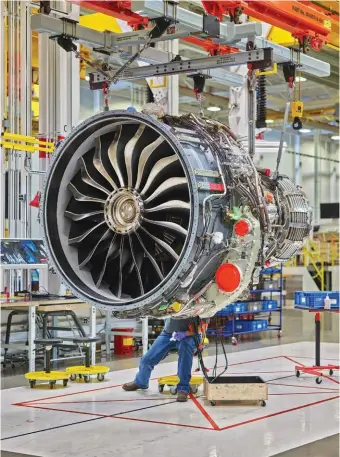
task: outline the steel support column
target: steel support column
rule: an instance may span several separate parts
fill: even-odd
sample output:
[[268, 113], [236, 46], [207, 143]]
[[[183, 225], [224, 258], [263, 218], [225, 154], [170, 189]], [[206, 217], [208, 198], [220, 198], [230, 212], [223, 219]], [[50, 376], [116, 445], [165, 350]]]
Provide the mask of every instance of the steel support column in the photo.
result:
[[148, 317], [146, 317], [142, 319], [142, 338], [143, 356], [148, 350]]
[[[11, 133], [19, 133], [19, 117], [20, 113], [19, 106], [20, 74], [20, 41], [19, 37], [20, 21], [20, 3], [9, 1], [8, 4], [8, 70], [8, 117], [6, 126]], [[20, 225], [20, 207], [19, 203], [20, 185], [20, 153], [13, 150], [9, 152], [8, 167], [8, 205], [9, 237], [16, 237], [20, 236], [19, 223]]]
[[35, 344], [34, 342], [36, 334], [36, 310], [35, 306], [29, 306], [28, 309], [28, 324], [29, 328], [28, 335], [28, 352], [29, 368], [29, 372], [34, 372], [35, 370]]
[[[38, 38], [39, 56], [39, 137], [49, 141], [54, 139], [55, 123], [56, 97], [55, 83], [56, 63], [55, 65], [56, 53], [56, 44], [49, 39], [49, 37], [40, 33]], [[32, 169], [46, 172], [49, 165], [49, 159], [48, 154], [39, 152], [32, 155]], [[32, 175], [31, 199], [39, 192], [43, 188], [44, 178], [44, 174], [40, 175]], [[41, 237], [41, 228], [37, 221], [37, 210], [32, 210], [32, 228], [31, 237]]]
[[[89, 321], [90, 327], [89, 334], [90, 332], [90, 337], [96, 337], [96, 307], [91, 306], [90, 309], [90, 317]], [[90, 343], [90, 359], [91, 365], [95, 365], [96, 361], [96, 343]]]
[[294, 143], [295, 141], [294, 147], [295, 167], [294, 172], [295, 170], [294, 176], [294, 180], [296, 185], [301, 185], [301, 168], [300, 143], [301, 143], [299, 135], [295, 135], [294, 138]]
[[[60, 47], [56, 45], [56, 111], [55, 140], [58, 141], [62, 139], [70, 133], [73, 127], [79, 122], [80, 89], [79, 60], [72, 53], [68, 53]], [[80, 8], [76, 5], [71, 5], [71, 13], [73, 20], [78, 21]], [[64, 7], [66, 12], [66, 4]]]
[[[0, 80], [0, 132], [4, 132], [5, 102], [6, 98], [5, 95], [6, 83], [5, 70], [7, 63], [5, 63], [6, 46], [5, 33], [5, 19], [7, 15], [7, 10], [5, 6], [5, 2], [0, 1], [0, 75], [4, 75]], [[6, 200], [5, 191], [5, 150], [0, 146], [0, 238], [3, 238], [5, 234], [5, 198]], [[2, 288], [3, 270], [1, 270], [0, 275], [1, 275], [0, 282]]]
[[[169, 115], [178, 116], [179, 114], [179, 75], [173, 75], [168, 77], [168, 86], [167, 84], [168, 92], [168, 105], [167, 110]], [[179, 54], [179, 43], [178, 39], [166, 42], [165, 43], [165, 47], [170, 54], [174, 57]]]
[[314, 218], [314, 224], [318, 224], [320, 220], [320, 185], [321, 179], [319, 175], [319, 161], [320, 139], [320, 131], [316, 129], [314, 136], [314, 157], [315, 155], [314, 162], [314, 212], [313, 210]]
[[[32, 135], [32, 58], [31, 15], [30, 1], [24, 0], [20, 2], [20, 134], [28, 136]], [[21, 208], [20, 231], [20, 236], [26, 238], [30, 236], [30, 212], [31, 207], [28, 205], [31, 193], [30, 189], [31, 185], [31, 176], [27, 173], [25, 165], [25, 154], [23, 151], [20, 158], [21, 194], [24, 197], [20, 203]]]
[[[340, 169], [338, 164], [333, 163], [329, 162], [330, 177], [329, 184], [329, 193], [330, 197], [329, 201], [332, 202], [338, 202], [339, 200], [339, 188], [337, 180], [339, 179], [339, 171]], [[337, 158], [338, 148], [338, 144], [334, 141], [329, 144], [328, 152], [328, 156], [329, 158], [333, 157]]]
[[106, 358], [108, 359], [110, 356], [111, 350], [110, 352], [111, 340], [111, 311], [106, 311], [105, 314], [105, 344]]

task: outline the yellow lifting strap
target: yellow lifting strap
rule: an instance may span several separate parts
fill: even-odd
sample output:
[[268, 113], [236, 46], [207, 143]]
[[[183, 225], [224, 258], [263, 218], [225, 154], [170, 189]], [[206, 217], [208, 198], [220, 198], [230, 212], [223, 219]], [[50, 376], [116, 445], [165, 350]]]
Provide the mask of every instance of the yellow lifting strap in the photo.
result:
[[[4, 148], [21, 151], [34, 152], [44, 152], [51, 153], [54, 151], [55, 147], [54, 143], [43, 140], [38, 139], [32, 136], [28, 136], [17, 134], [5, 132], [0, 139], [0, 143]], [[16, 143], [20, 141], [22, 143]], [[23, 143], [29, 143], [27, 144], [21, 144]]]

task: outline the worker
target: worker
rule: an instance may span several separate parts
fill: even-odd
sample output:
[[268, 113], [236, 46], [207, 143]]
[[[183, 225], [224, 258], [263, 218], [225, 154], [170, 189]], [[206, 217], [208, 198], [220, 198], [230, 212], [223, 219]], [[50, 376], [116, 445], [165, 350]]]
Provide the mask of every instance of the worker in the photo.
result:
[[121, 387], [126, 391], [135, 391], [141, 389], [148, 389], [151, 373], [155, 366], [159, 363], [166, 357], [170, 350], [177, 347], [179, 356], [178, 363], [178, 372], [179, 382], [177, 386], [177, 402], [187, 402], [190, 391], [190, 382], [193, 359], [196, 348], [195, 337], [194, 339], [195, 332], [192, 323], [192, 318], [184, 319], [176, 319], [170, 318], [165, 320], [165, 325], [163, 330], [146, 354], [141, 359], [139, 369], [134, 381], [125, 384]]

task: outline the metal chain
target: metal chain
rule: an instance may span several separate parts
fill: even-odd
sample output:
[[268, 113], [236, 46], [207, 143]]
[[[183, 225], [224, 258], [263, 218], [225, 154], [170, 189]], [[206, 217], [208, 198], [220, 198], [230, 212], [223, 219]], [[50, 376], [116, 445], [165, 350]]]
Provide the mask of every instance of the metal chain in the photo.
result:
[[325, 157], [321, 157], [313, 155], [302, 153], [296, 153], [296, 151], [292, 150], [286, 150], [286, 153], [292, 154], [296, 154], [303, 157], [315, 158], [319, 160], [322, 160], [335, 163], [340, 163], [340, 160], [333, 159]]
[[141, 48], [138, 52], [137, 52], [121, 67], [117, 70], [113, 76], [109, 77], [108, 84], [114, 83], [114, 84], [118, 83], [119, 80], [124, 71], [137, 59], [139, 58], [143, 51], [149, 47], [151, 43], [151, 37], [149, 37], [146, 42]]

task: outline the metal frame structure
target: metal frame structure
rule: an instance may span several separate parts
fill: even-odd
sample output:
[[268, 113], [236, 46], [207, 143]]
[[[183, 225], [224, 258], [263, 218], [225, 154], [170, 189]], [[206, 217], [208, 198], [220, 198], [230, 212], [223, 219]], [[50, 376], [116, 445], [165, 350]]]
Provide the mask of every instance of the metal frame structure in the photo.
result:
[[[37, 304], [33, 302], [27, 303], [28, 321], [28, 345], [24, 345], [21, 343], [10, 343], [2, 346], [5, 347], [3, 348], [21, 350], [19, 351], [27, 350], [28, 352], [29, 371], [31, 372], [35, 371], [36, 362], [35, 355], [36, 346], [34, 342], [36, 338], [36, 330], [37, 308]], [[90, 336], [95, 338], [96, 334], [96, 308], [92, 307], [89, 307], [89, 320]], [[96, 348], [95, 343], [91, 343], [91, 360], [95, 361], [95, 352]], [[6, 304], [5, 310], [12, 310], [10, 309], [19, 310], [17, 305], [15, 301], [12, 309], [10, 304]], [[57, 360], [54, 355], [53, 360], [55, 363]], [[54, 321], [54, 325], [56, 325], [56, 321]]]
[[[125, 69], [120, 78], [120, 79], [129, 80], [153, 77], [154, 76], [171, 75], [185, 73], [191, 74], [209, 69], [248, 64], [259, 67], [268, 67], [272, 61], [272, 55], [271, 48], [267, 48], [251, 51], [234, 53], [229, 55], [215, 56], [197, 59], [182, 61], [176, 61], [158, 65], [154, 65]], [[90, 84], [93, 84], [106, 81], [110, 82], [110, 78], [104, 76], [98, 72], [90, 74]]]
[[[74, 22], [55, 18], [41, 14], [32, 17], [32, 28], [40, 33], [47, 33], [53, 36], [57, 36], [61, 35], [71, 38], [75, 41], [82, 42], [93, 47], [94, 49], [110, 53], [122, 47], [145, 44], [147, 34], [145, 31], [129, 32], [118, 34], [111, 32], [100, 32], [83, 27]], [[282, 46], [275, 45], [255, 36], [261, 34], [262, 29], [260, 24], [251, 22], [245, 24], [235, 25], [231, 23], [227, 23], [219, 24], [222, 32], [219, 39], [223, 43], [236, 43], [238, 48], [244, 49], [249, 38], [255, 39], [255, 45], [259, 48], [264, 48], [271, 47], [273, 50], [273, 62], [282, 63], [291, 61], [292, 57], [290, 50]], [[161, 41], [173, 40], [182, 37], [187, 36], [192, 33], [201, 31], [200, 25], [198, 21], [201, 16], [184, 9], [185, 15], [182, 19], [181, 8], [178, 8], [177, 16], [179, 23], [178, 27], [190, 28], [187, 22], [189, 22], [191, 31], [179, 32], [169, 35], [163, 35], [159, 38], [150, 41], [151, 43]], [[330, 65], [327, 63], [306, 55], [301, 55], [299, 71], [309, 73], [321, 77], [330, 75]], [[159, 1], [151, 1], [153, 8], [145, 6], [143, 10], [156, 17], [161, 13], [161, 6]], [[152, 50], [149, 49], [149, 58], [144, 60], [152, 60], [150, 55]], [[229, 32], [227, 27], [231, 28], [233, 32]], [[157, 54], [153, 62], [157, 61]], [[214, 76], [213, 70], [210, 76]], [[241, 39], [245, 39], [244, 43]], [[146, 77], [142, 75], [139, 77]]]
[[[127, 46], [144, 45], [150, 33], [146, 30], [133, 31], [123, 33], [105, 32], [101, 32], [84, 27], [73, 21], [63, 18], [55, 18], [42, 14], [37, 14], [32, 17], [32, 28], [40, 33], [52, 33], [56, 35], [62, 35], [76, 38], [75, 39], [97, 48], [99, 50], [111, 52]], [[248, 36], [260, 35], [262, 28], [260, 24], [253, 22], [237, 25], [231, 23], [220, 24], [220, 37], [217, 42], [224, 43], [235, 43]], [[202, 17], [197, 14], [187, 11], [190, 15], [188, 21], [176, 28], [175, 32], [170, 34], [165, 34], [159, 37], [150, 40], [151, 43], [156, 43], [162, 41], [171, 41], [178, 38], [188, 37], [193, 33], [208, 36], [203, 31], [203, 26]]]

